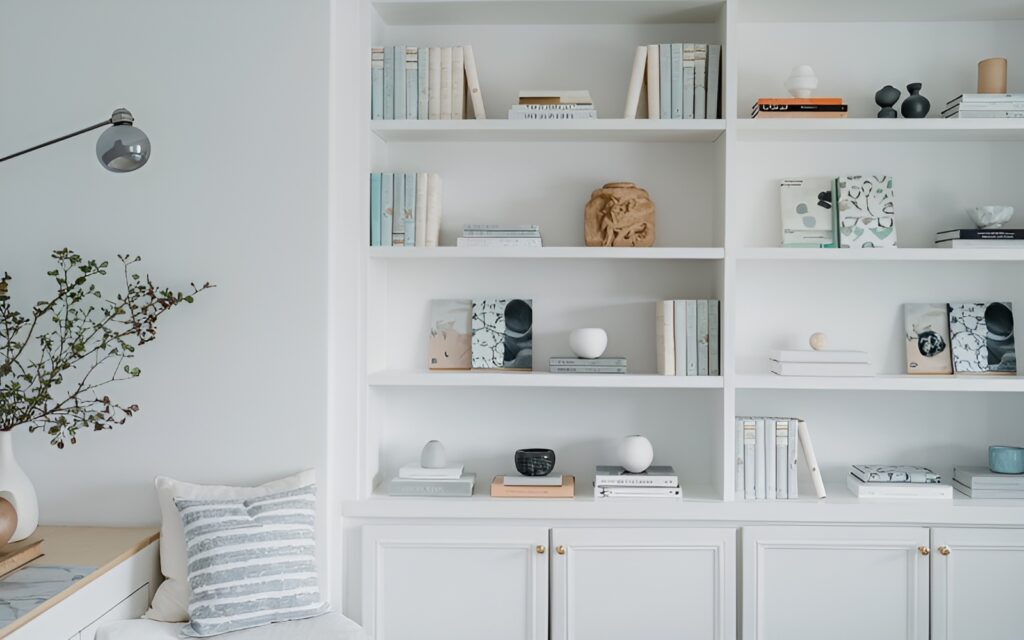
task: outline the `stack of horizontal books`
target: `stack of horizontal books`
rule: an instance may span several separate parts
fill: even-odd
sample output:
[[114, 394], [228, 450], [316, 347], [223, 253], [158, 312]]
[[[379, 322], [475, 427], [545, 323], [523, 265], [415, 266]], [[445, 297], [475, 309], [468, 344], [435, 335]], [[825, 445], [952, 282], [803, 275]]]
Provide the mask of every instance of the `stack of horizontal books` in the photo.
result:
[[941, 477], [930, 469], [916, 466], [882, 465], [853, 465], [847, 480], [847, 486], [852, 493], [859, 498], [902, 498], [925, 499], [952, 499], [952, 486], [941, 484]]
[[834, 97], [825, 97], [821, 98], [761, 98], [753, 105], [751, 117], [759, 119], [770, 118], [846, 118], [848, 114], [848, 105], [844, 104], [842, 98]]
[[565, 356], [567, 357], [550, 357], [549, 362], [549, 369], [551, 373], [566, 374], [627, 374], [627, 357], [601, 357], [591, 359]]
[[974, 228], [943, 231], [936, 234], [935, 247], [950, 248], [984, 248], [988, 249], [1007, 248], [1013, 248], [1017, 249], [1024, 248], [1024, 230], [1016, 229], [978, 229]]
[[464, 226], [462, 236], [457, 239], [457, 247], [543, 247], [539, 225], [485, 224], [469, 224]]
[[1006, 474], [991, 472], [987, 467], [955, 467], [953, 475], [953, 486], [958, 492], [975, 499], [1024, 499], [1024, 474]]
[[565, 474], [544, 476], [496, 475], [492, 481], [490, 491], [492, 497], [501, 498], [527, 498], [556, 499], [573, 498], [575, 494], [575, 480], [573, 475]]
[[830, 376], [834, 377], [851, 376], [871, 376], [869, 357], [867, 353], [862, 351], [819, 350], [776, 350], [769, 357], [769, 368], [772, 373], [785, 376]]
[[563, 120], [596, 119], [597, 113], [588, 90], [539, 91], [520, 91], [518, 103], [510, 108], [508, 116], [509, 120]]
[[679, 480], [673, 466], [652, 466], [642, 473], [631, 473], [619, 466], [597, 465], [594, 484], [596, 499], [627, 498], [642, 498], [679, 499], [682, 495]]
[[472, 496], [475, 483], [475, 473], [465, 473], [463, 465], [452, 465], [441, 468], [426, 468], [416, 464], [409, 464], [400, 468], [398, 476], [391, 480], [388, 487], [388, 494], [392, 496], [458, 497], [465, 497]]
[[943, 117], [964, 119], [977, 118], [1024, 118], [1024, 94], [964, 94], [948, 102], [942, 113]]

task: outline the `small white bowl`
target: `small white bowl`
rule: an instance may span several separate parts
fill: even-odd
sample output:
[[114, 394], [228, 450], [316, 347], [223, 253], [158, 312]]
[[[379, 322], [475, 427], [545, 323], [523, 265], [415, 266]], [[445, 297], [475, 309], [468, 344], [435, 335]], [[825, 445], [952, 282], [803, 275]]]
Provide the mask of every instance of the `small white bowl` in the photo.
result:
[[602, 328], [581, 328], [571, 331], [569, 340], [571, 350], [580, 358], [592, 359], [600, 357], [604, 352], [607, 347], [608, 341], [607, 333]]
[[1013, 206], [992, 205], [981, 206], [968, 209], [967, 213], [976, 226], [981, 229], [997, 229], [1001, 228], [1010, 221], [1014, 214], [1014, 210]]

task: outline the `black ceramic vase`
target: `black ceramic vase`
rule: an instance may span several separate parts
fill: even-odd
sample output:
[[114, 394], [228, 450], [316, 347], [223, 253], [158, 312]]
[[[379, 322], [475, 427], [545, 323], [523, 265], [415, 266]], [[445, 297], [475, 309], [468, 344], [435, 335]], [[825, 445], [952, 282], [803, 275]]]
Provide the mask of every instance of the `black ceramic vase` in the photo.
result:
[[546, 476], [553, 470], [555, 463], [555, 454], [553, 450], [541, 448], [530, 448], [526, 449], [520, 449], [515, 452], [514, 460], [517, 471], [524, 476]]
[[891, 85], [887, 85], [874, 94], [876, 103], [881, 109], [876, 116], [879, 118], [898, 118], [897, 112], [893, 107], [899, 99], [901, 95], [900, 91]]
[[901, 112], [904, 118], [925, 118], [930, 110], [930, 101], [919, 93], [922, 87], [922, 83], [912, 83], [907, 85], [907, 89], [910, 94], [903, 102], [901, 106]]

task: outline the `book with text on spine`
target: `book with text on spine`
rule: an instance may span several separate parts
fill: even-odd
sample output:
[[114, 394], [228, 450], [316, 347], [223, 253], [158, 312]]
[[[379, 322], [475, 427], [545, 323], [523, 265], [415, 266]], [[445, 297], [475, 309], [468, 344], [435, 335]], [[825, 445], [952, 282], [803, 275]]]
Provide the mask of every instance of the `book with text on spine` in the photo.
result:
[[599, 487], [595, 489], [595, 498], [640, 498], [644, 499], [651, 498], [678, 498], [682, 497], [682, 490], [678, 487], [673, 488], [653, 487]]
[[655, 465], [640, 473], [630, 473], [620, 466], [610, 465], [598, 465], [595, 470], [595, 486], [614, 487], [678, 487], [679, 479], [673, 467], [668, 465]]
[[472, 496], [475, 484], [475, 474], [468, 473], [457, 479], [452, 480], [444, 479], [407, 479], [396, 477], [389, 482], [387, 491], [390, 496], [439, 497], [468, 497]]
[[504, 475], [499, 475], [494, 477], [491, 484], [491, 496], [498, 498], [528, 498], [551, 499], [572, 499], [575, 495], [575, 486], [574, 475], [564, 475], [562, 484], [558, 486], [512, 486], [504, 484]]

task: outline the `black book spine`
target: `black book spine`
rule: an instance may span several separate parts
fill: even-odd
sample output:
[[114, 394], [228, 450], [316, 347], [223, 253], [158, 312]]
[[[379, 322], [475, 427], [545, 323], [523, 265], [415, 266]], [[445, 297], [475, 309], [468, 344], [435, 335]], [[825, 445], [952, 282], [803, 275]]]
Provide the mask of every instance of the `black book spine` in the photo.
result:
[[764, 105], [756, 104], [753, 109], [755, 113], [759, 111], [771, 112], [848, 112], [848, 105]]
[[[952, 235], [950, 231], [939, 234], [946, 239], [973, 240], [1024, 240], [1024, 230], [1019, 230], [1009, 229], [1003, 230], [966, 229], [957, 231], [958, 235]], [[951, 234], [947, 237], [946, 238], [946, 234]]]

